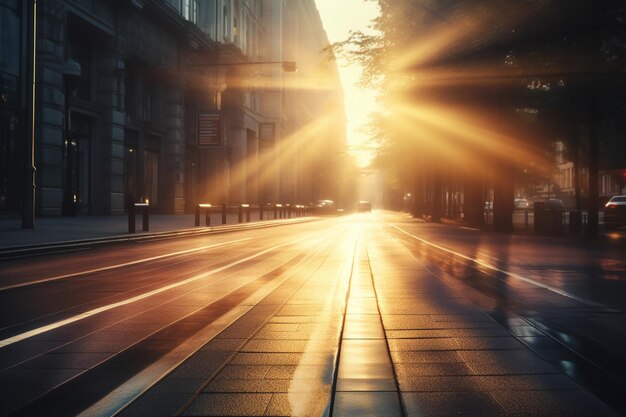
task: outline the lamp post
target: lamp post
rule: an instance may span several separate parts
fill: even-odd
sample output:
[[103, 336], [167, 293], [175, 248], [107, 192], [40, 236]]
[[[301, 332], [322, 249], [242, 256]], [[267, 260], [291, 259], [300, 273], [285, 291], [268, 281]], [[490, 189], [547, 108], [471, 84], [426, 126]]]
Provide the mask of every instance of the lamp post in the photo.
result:
[[65, 118], [64, 129], [65, 135], [63, 144], [64, 146], [65, 164], [65, 183], [62, 210], [63, 216], [72, 216], [76, 215], [77, 196], [74, 192], [74, 187], [73, 168], [76, 163], [73, 159], [77, 157], [77, 148], [78, 144], [71, 139], [71, 124], [69, 106], [70, 97], [76, 88], [81, 72], [81, 67], [79, 63], [73, 59], [69, 58], [65, 63], [63, 67], [63, 76], [65, 87], [65, 103], [64, 114]]
[[25, 111], [26, 115], [26, 128], [25, 133], [27, 137], [25, 139], [26, 147], [24, 181], [24, 191], [22, 209], [22, 228], [34, 229], [35, 205], [35, 172], [36, 172], [34, 155], [35, 141], [35, 122], [36, 64], [36, 44], [37, 22], [37, 1], [33, 0], [25, 2], [27, 10], [26, 17], [27, 21], [26, 25], [28, 29], [27, 32], [26, 74], [27, 79]]

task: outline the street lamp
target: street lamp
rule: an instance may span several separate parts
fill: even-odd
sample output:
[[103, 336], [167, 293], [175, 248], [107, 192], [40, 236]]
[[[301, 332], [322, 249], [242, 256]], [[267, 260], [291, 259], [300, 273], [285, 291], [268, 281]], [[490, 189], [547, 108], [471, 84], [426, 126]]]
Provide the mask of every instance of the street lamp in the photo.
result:
[[63, 216], [73, 216], [76, 214], [77, 197], [74, 192], [73, 179], [74, 157], [77, 157], [77, 148], [78, 144], [72, 141], [71, 137], [71, 130], [69, 104], [70, 97], [76, 88], [81, 74], [81, 67], [79, 63], [73, 59], [69, 58], [65, 63], [63, 67], [63, 76], [65, 87], [65, 109], [64, 107], [65, 119], [64, 127], [65, 135], [64, 141], [65, 163], [65, 186], [62, 210]]

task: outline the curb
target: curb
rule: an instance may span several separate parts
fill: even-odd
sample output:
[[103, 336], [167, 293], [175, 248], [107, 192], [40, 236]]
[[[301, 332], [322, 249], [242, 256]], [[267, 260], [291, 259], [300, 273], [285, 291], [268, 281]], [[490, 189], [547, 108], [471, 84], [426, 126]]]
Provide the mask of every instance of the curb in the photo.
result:
[[88, 249], [96, 246], [120, 243], [139, 242], [209, 235], [243, 230], [256, 229], [308, 222], [317, 219], [315, 217], [286, 219], [228, 225], [205, 227], [198, 227], [159, 232], [149, 232], [94, 238], [74, 240], [52, 242], [1, 248], [0, 251], [0, 261], [38, 255]]

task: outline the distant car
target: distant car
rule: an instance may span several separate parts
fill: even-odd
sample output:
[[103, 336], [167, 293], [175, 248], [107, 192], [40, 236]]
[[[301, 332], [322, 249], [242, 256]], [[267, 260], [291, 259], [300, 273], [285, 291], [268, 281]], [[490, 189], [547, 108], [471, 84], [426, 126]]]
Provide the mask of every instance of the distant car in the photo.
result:
[[525, 210], [529, 208], [529, 203], [527, 199], [515, 199], [514, 201], [514, 205], [515, 209], [520, 210]]
[[371, 203], [368, 201], [359, 201], [357, 204], [357, 211], [360, 212], [371, 212]]
[[336, 213], [336, 209], [334, 201], [332, 200], [324, 199], [326, 200], [318, 200], [315, 204], [315, 211], [319, 214], [334, 214]]
[[610, 230], [615, 229], [621, 226], [626, 226], [626, 195], [619, 195], [611, 197], [605, 206], [604, 213], [604, 223], [605, 229]]
[[545, 209], [550, 210], [564, 210], [564, 206], [562, 200], [558, 199], [547, 199], [545, 203]]

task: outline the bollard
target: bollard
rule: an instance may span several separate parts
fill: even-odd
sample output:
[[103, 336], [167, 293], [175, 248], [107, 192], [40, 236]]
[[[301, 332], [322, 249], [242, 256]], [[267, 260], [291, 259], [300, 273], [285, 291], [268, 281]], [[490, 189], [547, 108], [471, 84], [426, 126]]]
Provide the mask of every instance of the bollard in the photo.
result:
[[291, 218], [291, 211], [292, 209], [290, 204], [287, 204], [286, 207], [286, 218]]
[[149, 229], [149, 204], [145, 203], [144, 202], [143, 209], [143, 226], [142, 230], [144, 231], [148, 231]]
[[227, 206], [224, 202], [222, 205], [222, 224], [226, 224]]
[[259, 220], [262, 221], [263, 219], [263, 204], [259, 204]]
[[129, 216], [128, 221], [129, 229], [129, 233], [136, 233], [136, 213], [138, 207], [141, 210], [142, 216], [142, 231], [149, 231], [149, 203], [132, 203], [129, 204], [128, 211]]
[[248, 204], [242, 204], [243, 210], [245, 211], [246, 221], [247, 222], [249, 223], [250, 221], [250, 205]]
[[238, 210], [238, 223], [242, 223], [243, 219], [243, 205], [239, 205]]
[[130, 201], [128, 205], [127, 212], [128, 210], [128, 232], [131, 233], [135, 233], [136, 228], [135, 225], [135, 207], [134, 202]]
[[136, 217], [137, 209], [141, 209], [142, 219], [142, 231], [149, 231], [149, 203], [131, 203], [129, 206], [129, 233], [135, 233], [136, 229]]
[[195, 212], [195, 226], [200, 226], [200, 217], [201, 209], [205, 209], [205, 226], [210, 226], [211, 222], [210, 218], [211, 210], [212, 205], [211, 204], [199, 203], [201, 204], [197, 204]]

